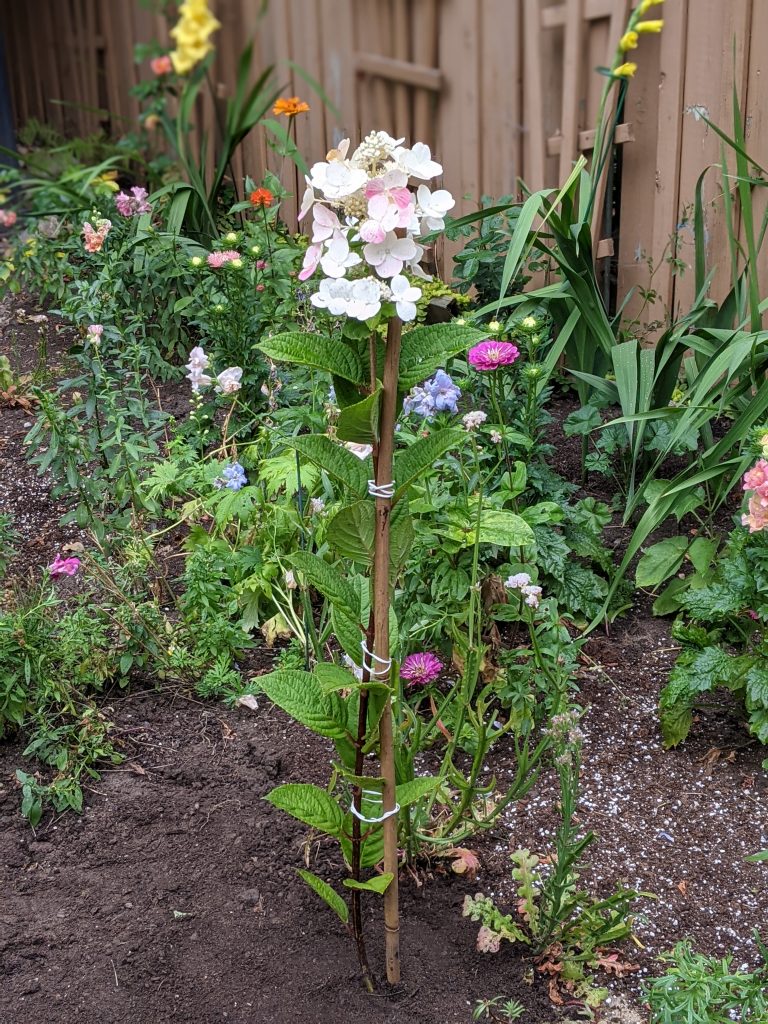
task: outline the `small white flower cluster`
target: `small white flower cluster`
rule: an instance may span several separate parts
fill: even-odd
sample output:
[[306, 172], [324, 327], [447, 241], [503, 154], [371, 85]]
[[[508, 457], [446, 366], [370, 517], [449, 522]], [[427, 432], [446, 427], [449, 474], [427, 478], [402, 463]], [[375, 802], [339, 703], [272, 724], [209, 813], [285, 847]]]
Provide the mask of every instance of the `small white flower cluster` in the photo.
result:
[[[209, 359], [202, 346], [196, 346], [190, 351], [188, 364], [184, 367], [190, 372], [185, 376], [190, 382], [193, 393], [198, 394], [200, 390], [209, 386], [214, 379], [204, 372], [210, 365]], [[241, 367], [228, 367], [216, 377], [215, 392], [226, 396], [234, 395], [240, 390], [243, 371]]]
[[509, 576], [504, 582], [504, 586], [508, 589], [515, 590], [519, 590], [527, 605], [533, 608], [538, 608], [542, 592], [542, 588], [531, 583], [531, 577], [526, 573], [522, 572]]
[[[456, 203], [445, 189], [431, 190], [424, 184], [418, 184], [415, 193], [408, 187], [412, 178], [426, 181], [442, 173], [441, 165], [432, 160], [429, 146], [417, 142], [410, 150], [402, 146], [404, 139], [395, 139], [384, 132], [372, 132], [350, 156], [348, 138], [310, 169], [299, 220], [312, 210], [312, 235], [299, 278], [306, 281], [319, 267], [326, 278], [310, 302], [336, 316], [345, 315], [365, 322], [379, 314], [383, 302], [394, 302], [400, 319], [411, 322], [416, 316], [416, 303], [421, 297], [421, 289], [411, 285], [404, 271], [428, 279], [419, 265], [425, 249], [415, 238], [444, 227], [444, 216]], [[374, 270], [356, 278], [355, 267]], [[351, 269], [352, 280], [344, 280]]]
[[487, 419], [487, 414], [480, 410], [475, 410], [465, 414], [462, 418], [462, 422], [466, 430], [469, 432], [473, 431], [483, 424]]

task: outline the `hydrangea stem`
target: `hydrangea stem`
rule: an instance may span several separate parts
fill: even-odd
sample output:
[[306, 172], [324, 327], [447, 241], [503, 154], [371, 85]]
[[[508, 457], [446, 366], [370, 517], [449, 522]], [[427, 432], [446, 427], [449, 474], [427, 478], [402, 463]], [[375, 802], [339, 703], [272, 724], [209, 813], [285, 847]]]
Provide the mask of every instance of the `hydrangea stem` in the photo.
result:
[[[373, 607], [374, 613], [374, 664], [381, 665], [389, 659], [390, 563], [390, 532], [391, 498], [377, 497], [374, 551]], [[395, 419], [397, 410], [397, 394], [402, 326], [399, 318], [395, 317], [388, 324], [381, 403], [376, 482], [380, 486], [392, 482]], [[383, 822], [384, 856], [384, 872], [392, 874], [392, 880], [384, 895], [385, 951], [387, 978], [391, 985], [400, 981], [399, 942], [399, 898], [398, 883], [397, 814], [391, 813]], [[393, 812], [396, 803], [395, 755], [391, 703], [387, 697], [379, 726], [380, 750], [380, 769], [383, 780], [382, 795], [382, 813]]]

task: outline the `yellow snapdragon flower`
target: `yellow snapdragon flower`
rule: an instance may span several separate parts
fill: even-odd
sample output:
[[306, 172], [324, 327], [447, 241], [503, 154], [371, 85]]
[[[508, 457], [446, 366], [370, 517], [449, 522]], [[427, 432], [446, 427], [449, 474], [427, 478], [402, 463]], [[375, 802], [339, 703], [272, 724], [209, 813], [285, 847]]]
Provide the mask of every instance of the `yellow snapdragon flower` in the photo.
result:
[[619, 48], [623, 51], [637, 48], [639, 39], [637, 31], [630, 30], [623, 35], [619, 44]]
[[635, 31], [640, 34], [653, 33], [660, 33], [665, 22], [661, 19], [658, 20], [651, 20], [638, 22], [635, 26]]
[[618, 77], [629, 78], [633, 77], [637, 70], [637, 64], [633, 62], [626, 62], [613, 69], [613, 75]]
[[643, 16], [651, 7], [664, 2], [664, 0], [642, 0], [638, 9], [638, 16]]
[[176, 47], [170, 54], [174, 69], [179, 75], [188, 74], [213, 48], [209, 37], [222, 26], [209, 9], [207, 0], [186, 0], [179, 8], [180, 16], [178, 23], [170, 32], [176, 43]]

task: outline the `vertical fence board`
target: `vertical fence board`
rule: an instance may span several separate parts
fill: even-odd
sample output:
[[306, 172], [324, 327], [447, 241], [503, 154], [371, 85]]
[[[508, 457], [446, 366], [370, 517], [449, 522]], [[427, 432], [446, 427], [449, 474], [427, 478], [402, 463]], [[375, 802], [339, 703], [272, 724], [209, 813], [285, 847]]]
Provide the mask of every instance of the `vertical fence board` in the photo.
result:
[[516, 4], [511, 5], [503, 0], [486, 0], [481, 9], [481, 111], [495, 111], [495, 116], [489, 118], [482, 133], [481, 172], [481, 191], [495, 197], [517, 192], [516, 179], [522, 175], [521, 156], [521, 114], [520, 103], [521, 75], [520, 71], [521, 43], [520, 7]]
[[[694, 200], [697, 179], [706, 166], [720, 163], [720, 141], [703, 120], [695, 118], [697, 108], [707, 108], [709, 119], [730, 134], [732, 126], [732, 90], [734, 82], [734, 41], [735, 45], [735, 80], [739, 94], [743, 99], [744, 75], [744, 55], [750, 0], [734, 0], [727, 6], [716, 0], [696, 0], [694, 17], [688, 19], [687, 53], [697, 58], [687, 60], [683, 104], [684, 113], [681, 132], [680, 208], [689, 208]], [[719, 169], [714, 168], [705, 177], [703, 191], [708, 266], [717, 266], [710, 293], [716, 300], [724, 295], [730, 284], [728, 265], [726, 228], [721, 198], [722, 184]], [[689, 266], [689, 270], [675, 281], [674, 304], [685, 310], [691, 306], [695, 289], [693, 270], [694, 252], [692, 218], [681, 217], [681, 256]], [[708, 58], [702, 61], [699, 56], [705, 52]], [[728, 162], [731, 169], [734, 163], [732, 157]]]

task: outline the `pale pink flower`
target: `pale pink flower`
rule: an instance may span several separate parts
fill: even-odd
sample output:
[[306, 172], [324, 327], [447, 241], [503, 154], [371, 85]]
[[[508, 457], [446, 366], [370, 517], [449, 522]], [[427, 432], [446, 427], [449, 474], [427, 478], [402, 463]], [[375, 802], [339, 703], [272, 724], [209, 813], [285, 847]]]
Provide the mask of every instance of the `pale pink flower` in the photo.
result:
[[319, 243], [308, 247], [305, 253], [302, 268], [298, 275], [299, 281], [304, 281], [313, 275], [319, 264], [322, 253], [322, 247]]
[[417, 192], [417, 214], [421, 219], [421, 231], [425, 233], [431, 231], [443, 230], [445, 226], [444, 218], [448, 211], [455, 206], [455, 201], [451, 193], [444, 189], [439, 189], [433, 192], [425, 185], [419, 185]]
[[216, 377], [217, 382], [215, 389], [216, 393], [227, 395], [235, 395], [241, 388], [241, 380], [243, 373], [243, 369], [239, 367], [228, 367]]
[[768, 499], [768, 462], [762, 458], [757, 460], [753, 467], [744, 474], [743, 481], [743, 489], [746, 491], [755, 491], [763, 499]]
[[401, 677], [409, 682], [410, 686], [419, 685], [426, 685], [438, 678], [443, 669], [443, 665], [439, 658], [430, 652], [419, 652], [407, 656], [402, 663], [400, 670]]
[[88, 326], [87, 331], [88, 334], [94, 337], [99, 337], [103, 334], [104, 328], [101, 324], [92, 324]]
[[60, 554], [57, 553], [53, 562], [48, 566], [48, 570], [52, 578], [57, 578], [63, 575], [74, 576], [79, 570], [81, 563], [77, 557], [62, 558]]
[[14, 226], [17, 220], [17, 215], [15, 211], [11, 210], [0, 210], [0, 226], [7, 228]]
[[417, 254], [418, 250], [415, 241], [410, 237], [399, 238], [394, 232], [389, 232], [381, 243], [367, 243], [363, 251], [366, 262], [376, 270], [380, 277], [391, 278], [402, 273], [404, 264], [413, 259]]
[[749, 499], [748, 508], [748, 513], [742, 514], [742, 525], [748, 526], [750, 533], [760, 532], [768, 527], [768, 508], [763, 502], [758, 493], [754, 492]]
[[493, 371], [502, 366], [511, 365], [519, 356], [519, 351], [516, 345], [509, 342], [490, 340], [486, 340], [471, 348], [468, 353], [468, 362], [480, 371]]
[[202, 387], [206, 387], [212, 382], [212, 378], [203, 372], [209, 365], [209, 359], [201, 346], [196, 346], [190, 352], [189, 361], [185, 368], [190, 371], [186, 376], [190, 383], [193, 393], [197, 394]]
[[105, 240], [113, 224], [107, 219], [97, 219], [95, 227], [86, 221], [83, 225], [82, 231], [86, 251], [92, 253], [100, 252], [103, 246]]
[[466, 430], [471, 432], [483, 424], [487, 419], [487, 414], [480, 410], [475, 410], [468, 413], [462, 417], [462, 421]]
[[323, 205], [318, 203], [313, 206], [313, 229], [312, 242], [317, 243], [322, 242], [333, 237], [334, 233], [341, 231], [341, 224], [337, 216], [334, 211]]
[[355, 253], [351, 251], [348, 240], [341, 232], [336, 232], [330, 242], [326, 243], [326, 252], [321, 256], [320, 263], [321, 267], [326, 276], [332, 278], [340, 278], [345, 276], [346, 270], [362, 262], [361, 257]]
[[152, 209], [151, 205], [148, 201], [148, 194], [147, 190], [139, 186], [132, 186], [130, 195], [121, 191], [115, 197], [115, 205], [121, 215], [126, 217], [138, 216], [142, 214], [150, 213]]
[[429, 146], [417, 141], [410, 150], [400, 146], [394, 150], [394, 156], [400, 168], [407, 172], [410, 176], [424, 180], [428, 180], [443, 173], [442, 166], [431, 159], [431, 152]]
[[401, 170], [395, 169], [387, 172], [380, 178], [371, 179], [366, 185], [364, 193], [368, 200], [367, 209], [368, 218], [360, 226], [360, 235], [363, 240], [370, 243], [381, 243], [385, 241], [387, 234], [395, 229], [408, 227], [415, 207], [413, 197], [407, 187], [407, 175]]
[[234, 250], [220, 250], [209, 253], [207, 257], [207, 262], [210, 267], [214, 269], [220, 268], [230, 262], [241, 259], [240, 253]]

